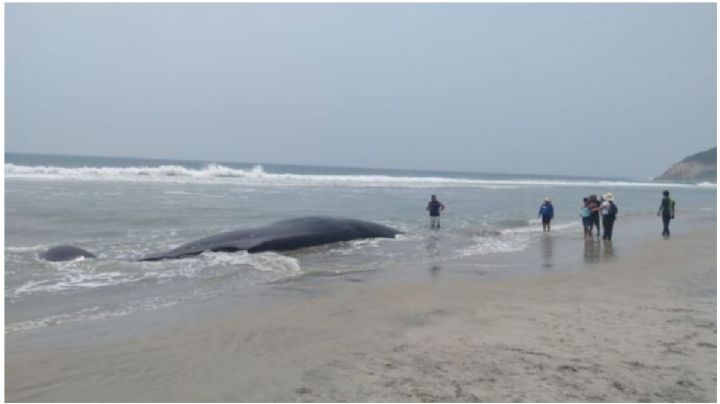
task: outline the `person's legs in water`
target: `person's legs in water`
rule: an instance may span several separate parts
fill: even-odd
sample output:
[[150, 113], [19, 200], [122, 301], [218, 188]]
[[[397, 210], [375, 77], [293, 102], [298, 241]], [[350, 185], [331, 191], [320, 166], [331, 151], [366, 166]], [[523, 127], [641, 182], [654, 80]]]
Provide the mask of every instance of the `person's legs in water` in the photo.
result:
[[592, 226], [596, 226], [597, 228], [597, 235], [599, 238], [600, 234], [600, 222], [599, 215], [595, 215], [591, 216], [591, 218], [592, 222], [591, 223], [591, 228], [590, 232], [592, 236]]
[[603, 237], [602, 235], [603, 240], [604, 240], [608, 239], [608, 235], [609, 227], [608, 222], [609, 222], [604, 216], [603, 219]]
[[614, 220], [607, 219], [603, 218], [603, 234], [604, 232], [603, 239], [606, 240], [611, 240], [612, 238], [612, 234], [614, 222]]
[[665, 239], [669, 238], [670, 236], [669, 224], [670, 224], [671, 217], [672, 216], [663, 214], [662, 218], [663, 222], [663, 232], [662, 234]]
[[549, 232], [550, 230], [550, 221], [547, 219], [543, 218], [542, 221], [543, 228], [543, 232]]
[[431, 216], [430, 218], [431, 228], [439, 228], [440, 226], [439, 220], [439, 216]]

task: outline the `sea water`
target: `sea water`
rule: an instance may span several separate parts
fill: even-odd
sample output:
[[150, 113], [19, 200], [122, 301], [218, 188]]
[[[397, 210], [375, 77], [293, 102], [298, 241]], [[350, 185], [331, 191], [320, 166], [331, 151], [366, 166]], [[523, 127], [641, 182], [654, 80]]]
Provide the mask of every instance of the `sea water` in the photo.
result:
[[[5, 274], [6, 334], [78, 321], [93, 321], [241, 293], [259, 285], [315, 274], [322, 276], [360, 271], [390, 271], [398, 267], [470, 258], [478, 262], [502, 254], [519, 253], [544, 239], [537, 214], [544, 197], [551, 197], [555, 210], [553, 237], [581, 235], [578, 213], [583, 195], [613, 192], [622, 218], [656, 213], [663, 189], [670, 190], [680, 212], [713, 212], [717, 203], [715, 184], [672, 185], [619, 179], [439, 172], [283, 165], [17, 154], [7, 153], [5, 167]], [[292, 251], [251, 254], [206, 252], [196, 257], [156, 262], [136, 262], [138, 258], [175, 247], [192, 240], [222, 232], [266, 225], [275, 221], [309, 215], [327, 215], [362, 219], [388, 225], [404, 232], [395, 239], [356, 240]], [[99, 258], [56, 263], [42, 260], [37, 256], [50, 247], [62, 244], [76, 245], [95, 253]], [[448, 208], [442, 212], [441, 230], [430, 230], [426, 206], [432, 193]]]

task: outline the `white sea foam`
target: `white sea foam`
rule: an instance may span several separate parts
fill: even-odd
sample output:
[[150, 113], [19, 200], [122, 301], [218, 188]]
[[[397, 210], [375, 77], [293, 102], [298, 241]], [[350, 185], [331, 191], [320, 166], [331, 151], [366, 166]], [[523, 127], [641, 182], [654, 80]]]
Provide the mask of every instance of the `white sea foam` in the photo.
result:
[[8, 253], [19, 253], [34, 252], [43, 250], [48, 248], [48, 246], [46, 245], [37, 245], [35, 246], [6, 246], [5, 248], [5, 252]]
[[472, 246], [466, 247], [460, 250], [457, 255], [459, 257], [464, 257], [497, 253], [505, 253], [525, 250], [524, 249], [530, 244], [530, 237], [526, 236], [517, 235], [512, 237], [474, 237], [475, 242]]
[[36, 294], [50, 294], [115, 286], [131, 283], [149, 281], [164, 283], [181, 279], [210, 279], [244, 271], [258, 271], [270, 274], [272, 279], [298, 275], [302, 270], [299, 262], [294, 258], [271, 252], [248, 254], [245, 250], [235, 253], [209, 252], [182, 260], [147, 262], [89, 261], [47, 262], [41, 261], [44, 265], [49, 266], [53, 272], [49, 275], [45, 274], [43, 279], [28, 280], [16, 287], [7, 289], [6, 295], [15, 298]]
[[301, 268], [297, 259], [272, 252], [266, 252], [251, 254], [246, 251], [233, 252], [235, 253], [213, 252], [207, 252], [200, 255], [200, 258], [206, 262], [206, 266], [236, 266], [247, 265], [258, 271], [295, 274], [301, 272]]
[[[210, 164], [201, 169], [192, 169], [180, 166], [168, 165], [153, 167], [89, 167], [71, 168], [51, 166], [27, 166], [5, 163], [5, 178], [20, 179], [43, 179], [85, 181], [122, 181], [188, 183], [231, 183], [240, 185], [263, 186], [334, 186], [357, 187], [409, 187], [420, 188], [431, 187], [436, 188], [451, 187], [505, 188], [544, 186], [583, 187], [592, 186], [615, 187], [694, 187], [698, 185], [618, 181], [515, 179], [502, 180], [496, 179], [480, 179], [437, 177], [420, 177], [377, 175], [311, 175], [284, 173], [268, 173], [259, 165], [251, 169], [232, 168], [217, 164]], [[701, 187], [715, 187], [715, 184], [703, 183]]]
[[151, 310], [172, 306], [189, 297], [175, 296], [173, 297], [156, 297], [140, 300], [128, 302], [114, 309], [106, 309], [102, 306], [95, 306], [67, 313], [53, 315], [42, 317], [37, 319], [14, 322], [5, 324], [5, 334], [37, 328], [52, 326], [81, 321], [98, 320], [127, 315], [135, 312]]
[[[138, 274], [132, 274], [117, 272], [93, 272], [76, 268], [72, 270], [67, 270], [49, 279], [29, 281], [12, 290], [10, 294], [14, 297], [19, 297], [26, 294], [45, 293], [53, 293], [78, 289], [87, 289], [118, 285], [143, 279], [146, 275]], [[63, 263], [70, 264], [73, 262]]]
[[[500, 230], [500, 233], [504, 235], [513, 234], [542, 233], [542, 227], [539, 219], [533, 219], [529, 221], [528, 226], [524, 226], [515, 228], [508, 228]], [[579, 220], [577, 221], [568, 222], [562, 223], [552, 224], [551, 229], [556, 232], [574, 228], [580, 228], [581, 224]]]

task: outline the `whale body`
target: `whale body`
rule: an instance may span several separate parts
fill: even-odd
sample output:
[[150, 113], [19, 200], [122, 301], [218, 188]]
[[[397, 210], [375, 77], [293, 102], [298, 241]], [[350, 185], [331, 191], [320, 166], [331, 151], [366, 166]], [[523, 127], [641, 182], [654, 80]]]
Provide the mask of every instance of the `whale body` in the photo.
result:
[[393, 238], [402, 232], [390, 227], [362, 220], [319, 216], [312, 216], [285, 220], [273, 223], [267, 226], [223, 233], [193, 241], [166, 252], [151, 255], [140, 259], [139, 261], [154, 261], [170, 259], [176, 259], [198, 255], [206, 251], [223, 252], [232, 252], [244, 250], [249, 252], [276, 251], [290, 250], [350, 240], [370, 238]]
[[71, 261], [80, 258], [96, 258], [96, 256], [88, 251], [78, 247], [66, 245], [59, 246], [53, 247], [40, 254], [40, 258], [54, 262]]

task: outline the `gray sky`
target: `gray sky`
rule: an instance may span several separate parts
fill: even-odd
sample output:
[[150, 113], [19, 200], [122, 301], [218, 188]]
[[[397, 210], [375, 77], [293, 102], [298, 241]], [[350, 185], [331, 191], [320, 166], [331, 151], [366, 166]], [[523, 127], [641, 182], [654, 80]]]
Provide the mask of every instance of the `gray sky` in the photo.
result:
[[716, 4], [544, 4], [319, 4], [311, 5], [263, 4], [6, 4], [6, 133], [5, 151], [283, 163], [497, 172], [641, 177], [654, 176], [685, 156], [716, 145]]

